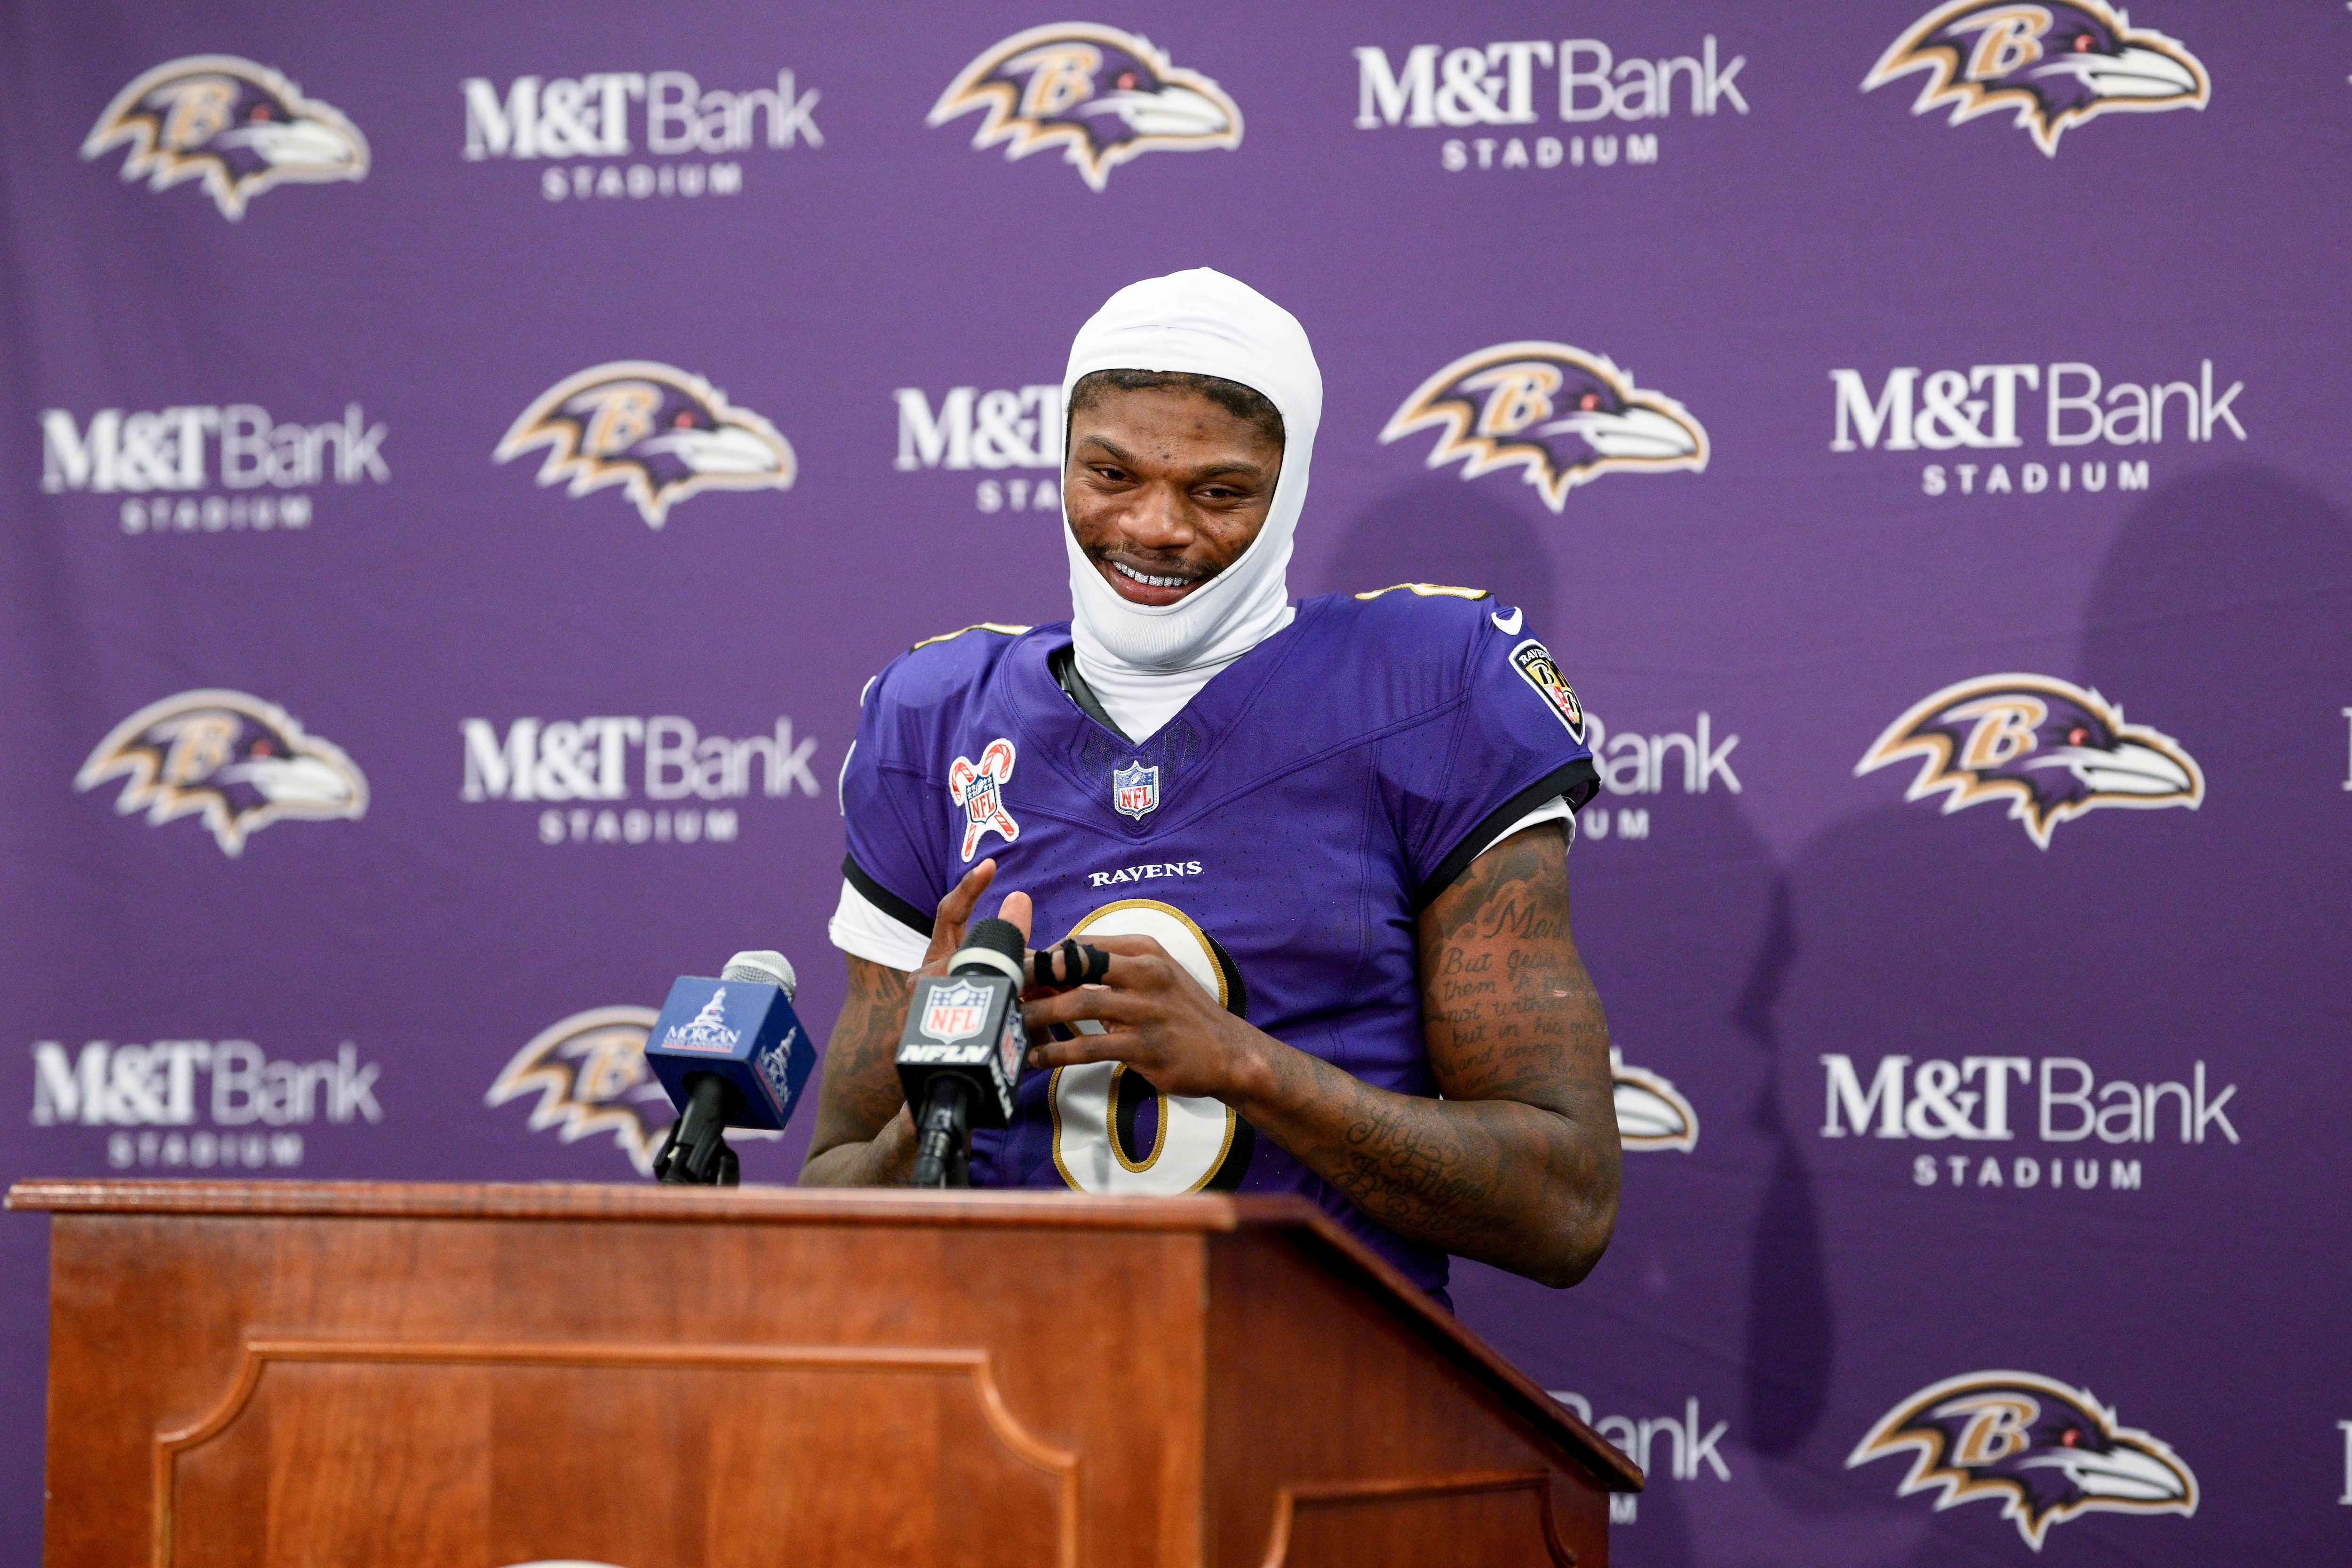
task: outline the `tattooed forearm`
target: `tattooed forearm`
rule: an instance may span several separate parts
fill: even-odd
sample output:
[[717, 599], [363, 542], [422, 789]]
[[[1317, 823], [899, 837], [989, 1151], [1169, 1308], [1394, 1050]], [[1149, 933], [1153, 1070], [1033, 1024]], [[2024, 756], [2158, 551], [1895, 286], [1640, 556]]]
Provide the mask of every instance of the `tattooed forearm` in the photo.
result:
[[1557, 1284], [1573, 1283], [1597, 1260], [1613, 1224], [1621, 1156], [1614, 1119], [1605, 1018], [1570, 936], [1564, 831], [1554, 824], [1522, 831], [1482, 855], [1420, 918], [1424, 1037], [1443, 1100], [1390, 1093], [1304, 1053], [1286, 1053], [1276, 1091], [1247, 1110], [1253, 1121], [1391, 1230]]
[[814, 1130], [800, 1179], [803, 1186], [878, 1185], [903, 1179], [912, 1159], [912, 1138], [895, 1135], [902, 1123], [903, 1097], [895, 1065], [896, 1049], [911, 985], [911, 976], [852, 956], [848, 960], [848, 991], [824, 1059]]

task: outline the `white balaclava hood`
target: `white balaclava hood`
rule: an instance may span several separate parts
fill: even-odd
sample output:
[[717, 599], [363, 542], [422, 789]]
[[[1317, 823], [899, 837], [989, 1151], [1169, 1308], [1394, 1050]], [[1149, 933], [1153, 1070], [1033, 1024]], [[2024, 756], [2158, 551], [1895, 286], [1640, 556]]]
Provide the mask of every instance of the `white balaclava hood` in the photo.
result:
[[1063, 387], [1065, 410], [1079, 379], [1097, 371], [1124, 369], [1205, 374], [1246, 385], [1269, 399], [1283, 418], [1285, 443], [1283, 462], [1266, 520], [1253, 544], [1229, 568], [1172, 605], [1150, 608], [1129, 602], [1109, 586], [1078, 545], [1064, 508], [1064, 534], [1071, 571], [1074, 641], [1079, 673], [1123, 729], [1139, 742], [1160, 728], [1219, 670], [1288, 623], [1293, 616], [1286, 581], [1296, 525], [1303, 507], [1322, 397], [1322, 382], [1306, 333], [1295, 317], [1255, 290], [1210, 268], [1198, 268], [1133, 284], [1118, 291], [1082, 328], [1073, 344]]

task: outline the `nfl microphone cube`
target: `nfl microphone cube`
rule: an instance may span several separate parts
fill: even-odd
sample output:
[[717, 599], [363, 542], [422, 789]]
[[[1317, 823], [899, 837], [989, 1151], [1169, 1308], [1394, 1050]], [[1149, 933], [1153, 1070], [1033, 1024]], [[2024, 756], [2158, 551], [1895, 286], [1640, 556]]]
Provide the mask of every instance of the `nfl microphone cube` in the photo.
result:
[[921, 1106], [927, 1082], [940, 1071], [952, 1072], [989, 1091], [973, 1096], [970, 1124], [973, 1129], [1001, 1129], [1010, 1124], [1026, 1039], [1018, 1001], [1019, 983], [1003, 975], [969, 972], [916, 980], [906, 1024], [896, 1059], [909, 1105]]
[[782, 1130], [810, 1071], [814, 1054], [782, 989], [774, 984], [680, 977], [675, 983], [646, 1044], [645, 1058], [676, 1105], [685, 1107], [691, 1095], [687, 1075], [709, 1071], [726, 1080], [736, 1091], [740, 1106], [729, 1117], [730, 1124], [760, 1130]]

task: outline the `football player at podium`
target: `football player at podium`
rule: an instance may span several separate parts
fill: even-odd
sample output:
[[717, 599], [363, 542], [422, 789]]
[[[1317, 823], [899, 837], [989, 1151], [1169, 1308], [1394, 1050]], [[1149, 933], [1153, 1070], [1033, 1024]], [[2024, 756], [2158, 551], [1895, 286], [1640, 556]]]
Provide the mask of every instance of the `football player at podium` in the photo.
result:
[[1045, 978], [1068, 980], [1085, 946], [1110, 956], [1097, 984], [1035, 986], [1024, 1002], [1031, 1048], [1011, 1127], [972, 1136], [971, 1184], [1122, 1194], [1286, 1191], [1305, 1194], [1441, 1301], [1454, 1253], [1565, 1287], [1591, 1270], [1612, 1233], [1621, 1166], [1603, 1011], [1571, 938], [1567, 865], [1576, 811], [1599, 788], [1576, 695], [1521, 612], [1476, 589], [1416, 583], [1291, 601], [1286, 579], [1323, 395], [1306, 332], [1286, 310], [1234, 279], [1203, 268], [1129, 286], [1078, 333], [1065, 378], [1064, 529], [1073, 595], [1070, 622], [1032, 628], [986, 622], [919, 643], [869, 684], [841, 787], [849, 850], [832, 937], [847, 956], [850, 992], [827, 1051], [804, 1184], [905, 1182], [916, 1139], [893, 1064], [915, 971], [939, 972], [987, 894], [1046, 953]]

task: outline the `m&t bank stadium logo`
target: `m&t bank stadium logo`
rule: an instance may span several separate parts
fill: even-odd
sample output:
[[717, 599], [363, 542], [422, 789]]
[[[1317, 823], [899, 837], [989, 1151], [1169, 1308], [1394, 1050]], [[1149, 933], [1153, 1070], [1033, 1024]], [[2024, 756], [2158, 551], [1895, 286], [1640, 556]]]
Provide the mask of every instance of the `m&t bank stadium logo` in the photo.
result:
[[177, 59], [147, 71], [130, 83], [110, 102], [82, 144], [82, 158], [92, 161], [119, 144], [130, 148], [121, 172], [123, 180], [147, 179], [150, 191], [160, 192], [188, 180], [200, 180], [224, 216], [239, 221], [250, 198], [279, 183], [363, 180], [369, 166], [369, 146], [357, 127], [331, 105], [305, 97], [296, 84], [278, 71], [230, 55], [205, 55]]
[[2046, 155], [2053, 156], [2064, 131], [2109, 110], [2143, 112], [2207, 106], [2210, 83], [2203, 65], [2179, 43], [2159, 33], [2130, 26], [2127, 14], [2099, 0], [2061, 0], [2023, 5], [2011, 0], [1951, 0], [1916, 23], [1891, 45], [1862, 84], [1868, 92], [1916, 71], [1927, 75], [1913, 108], [1915, 115], [1949, 106], [1951, 125], [2008, 110]]
[[2144, 1431], [2116, 1424], [2116, 1412], [2088, 1393], [2028, 1372], [1997, 1371], [1950, 1377], [1919, 1391], [1895, 1406], [1861, 1440], [1846, 1462], [1850, 1469], [1907, 1451], [1915, 1457], [1897, 1495], [1939, 1488], [1938, 1511], [1970, 1501], [1998, 1500], [2028, 1545], [2039, 1552], [2049, 1528], [2091, 1511], [2195, 1514], [2200, 1494], [2195, 1476], [2167, 1444]]
[[1676, 400], [1640, 387], [1608, 358], [1561, 343], [1527, 340], [1496, 345], [1460, 358], [1426, 380], [1399, 409], [1381, 434], [1383, 444], [1431, 425], [1442, 432], [1425, 461], [1430, 468], [1461, 461], [1465, 481], [1516, 465], [1556, 514], [1571, 489], [1612, 472], [1703, 471], [1709, 445], [1703, 427]]
[[76, 776], [77, 790], [87, 791], [115, 777], [127, 779], [114, 804], [121, 815], [145, 810], [150, 825], [158, 826], [183, 816], [198, 815], [226, 854], [238, 857], [250, 835], [282, 819], [359, 819], [366, 812], [369, 788], [362, 771], [338, 746], [307, 732], [284, 708], [229, 689], [189, 691], [149, 705], [121, 722], [95, 747]]
[[532, 402], [513, 424], [492, 455], [501, 464], [540, 446], [547, 450], [536, 479], [541, 486], [569, 481], [568, 495], [577, 497], [605, 486], [620, 485], [650, 528], [661, 528], [672, 506], [707, 489], [789, 489], [796, 477], [796, 457], [789, 443], [763, 416], [730, 403], [724, 393], [699, 376], [653, 361], [617, 361], [593, 367], [562, 380]]
[[2205, 793], [2201, 768], [2178, 742], [2154, 729], [2125, 722], [2121, 709], [2097, 693], [2052, 677], [2014, 674], [1981, 677], [1946, 687], [1916, 705], [1883, 733], [1854, 768], [1857, 776], [1916, 757], [1922, 765], [1904, 798], [1910, 802], [1945, 792], [1945, 815], [1978, 803], [2003, 800], [2037, 846], [2046, 850], [2056, 825], [2100, 807], [2198, 809]]
[[1003, 142], [1008, 161], [1058, 145], [1090, 189], [1103, 192], [1112, 169], [1147, 152], [1237, 149], [1243, 137], [1242, 114], [1234, 101], [1209, 77], [1174, 66], [1149, 39], [1106, 26], [1074, 23], [1034, 27], [1003, 39], [965, 67], [930, 110], [926, 123], [933, 129], [976, 110], [984, 112], [972, 143], [979, 150]]

